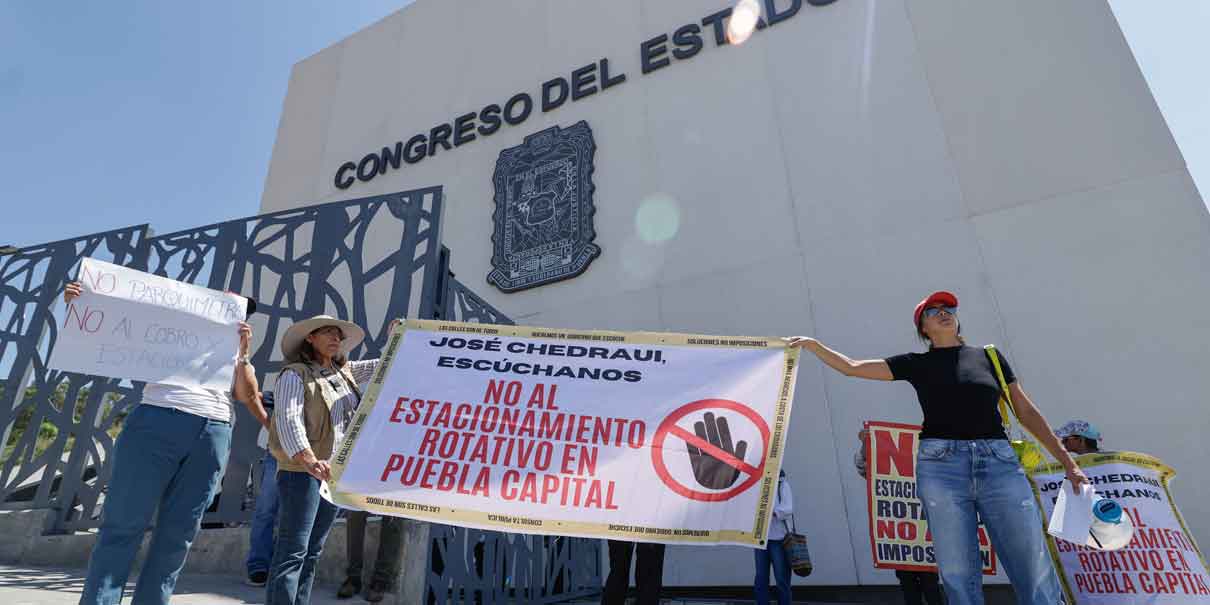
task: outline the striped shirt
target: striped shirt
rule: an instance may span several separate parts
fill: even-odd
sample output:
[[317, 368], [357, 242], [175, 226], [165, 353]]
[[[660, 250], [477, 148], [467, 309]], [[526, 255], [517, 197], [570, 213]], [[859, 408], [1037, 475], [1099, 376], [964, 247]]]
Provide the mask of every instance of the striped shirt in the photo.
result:
[[[273, 422], [277, 425], [282, 449], [292, 458], [300, 452], [310, 447], [303, 418], [304, 410], [304, 389], [301, 376], [296, 371], [288, 370], [281, 373], [276, 382], [274, 416]], [[333, 448], [338, 448], [343, 438], [345, 428], [354, 415], [360, 402], [360, 396], [347, 387], [344, 380], [337, 372], [325, 369], [320, 372], [323, 377], [334, 379], [332, 385], [345, 395], [331, 406], [330, 417], [335, 436]], [[369, 360], [351, 361], [346, 364], [358, 385], [368, 382], [379, 365], [379, 358]]]

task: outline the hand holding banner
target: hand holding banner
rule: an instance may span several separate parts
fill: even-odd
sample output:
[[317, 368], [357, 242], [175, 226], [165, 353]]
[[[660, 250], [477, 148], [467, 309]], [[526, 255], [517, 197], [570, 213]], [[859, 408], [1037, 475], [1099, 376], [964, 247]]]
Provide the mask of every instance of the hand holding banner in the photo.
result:
[[1093, 518], [1092, 509], [1095, 492], [1091, 485], [1084, 485], [1079, 495], [1072, 494], [1070, 489], [1064, 489], [1068, 485], [1065, 480], [1060, 483], [1060, 491], [1050, 517], [1048, 532], [1051, 536], [1081, 545], [1087, 541]]
[[237, 326], [245, 317], [247, 299], [234, 294], [220, 292], [92, 259], [87, 257], [81, 263], [79, 280], [83, 289], [81, 296], [67, 305], [66, 315], [49, 363], [50, 367], [88, 374], [225, 391], [231, 387], [239, 341]]

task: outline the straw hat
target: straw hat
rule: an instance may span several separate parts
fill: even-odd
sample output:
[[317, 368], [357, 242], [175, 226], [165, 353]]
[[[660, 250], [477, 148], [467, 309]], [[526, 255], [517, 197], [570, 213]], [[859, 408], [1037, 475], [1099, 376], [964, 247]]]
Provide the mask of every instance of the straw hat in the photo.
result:
[[286, 359], [292, 358], [308, 335], [316, 330], [329, 326], [335, 326], [340, 328], [346, 339], [342, 342], [341, 353], [346, 355], [363, 341], [365, 336], [364, 330], [355, 324], [326, 315], [320, 315], [295, 323], [284, 333], [281, 340], [280, 347], [283, 354]]

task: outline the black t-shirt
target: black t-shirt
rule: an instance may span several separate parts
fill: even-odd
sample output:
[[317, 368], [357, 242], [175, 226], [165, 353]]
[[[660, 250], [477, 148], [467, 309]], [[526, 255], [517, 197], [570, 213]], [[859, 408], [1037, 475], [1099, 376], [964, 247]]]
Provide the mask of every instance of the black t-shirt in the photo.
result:
[[[962, 345], [955, 347], [934, 348], [925, 353], [909, 353], [885, 359], [895, 380], [907, 380], [916, 389], [923, 414], [922, 438], [971, 440], [976, 439], [1006, 439], [998, 408], [1001, 389], [993, 367], [984, 349]], [[1006, 382], [1010, 384], [1016, 380], [1013, 372], [1002, 355], [997, 351]]]

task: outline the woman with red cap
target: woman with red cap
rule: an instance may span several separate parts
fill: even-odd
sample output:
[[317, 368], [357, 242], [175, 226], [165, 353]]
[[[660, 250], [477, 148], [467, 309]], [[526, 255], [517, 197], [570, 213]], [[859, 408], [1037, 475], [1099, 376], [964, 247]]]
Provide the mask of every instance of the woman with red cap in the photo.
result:
[[[929, 295], [914, 308], [916, 334], [930, 345], [928, 352], [903, 354], [884, 359], [854, 360], [808, 337], [791, 337], [790, 345], [809, 349], [827, 365], [848, 376], [885, 381], [906, 380], [915, 388], [923, 414], [917, 463], [917, 488], [928, 518], [940, 573], [950, 605], [982, 604], [982, 564], [979, 552], [977, 528], [980, 518], [986, 526], [993, 545], [1022, 604], [1049, 605], [1062, 602], [1062, 593], [1046, 547], [1041, 518], [1032, 490], [1002, 424], [998, 404], [1002, 390], [988, 351], [965, 345], [957, 316], [958, 300], [954, 294], [942, 291]], [[1077, 493], [1088, 480], [1017, 381], [1006, 360], [996, 352], [1018, 419], [1065, 468], [1069, 483]]]

